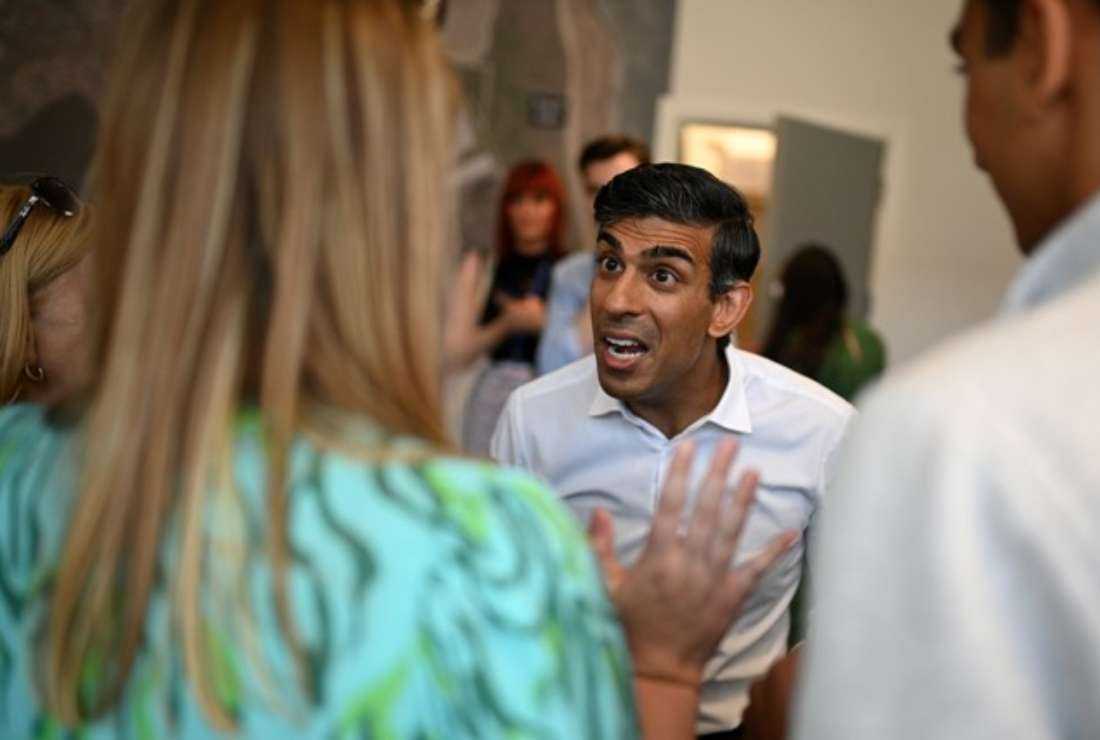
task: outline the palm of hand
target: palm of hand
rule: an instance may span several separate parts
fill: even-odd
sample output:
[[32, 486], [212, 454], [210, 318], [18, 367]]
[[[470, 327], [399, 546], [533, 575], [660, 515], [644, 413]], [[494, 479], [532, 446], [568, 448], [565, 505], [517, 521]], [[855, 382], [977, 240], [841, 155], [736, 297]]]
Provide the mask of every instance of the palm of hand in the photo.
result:
[[701, 488], [686, 531], [680, 526], [692, 456], [689, 442], [678, 451], [661, 496], [659, 508], [643, 553], [632, 567], [623, 567], [614, 554], [612, 522], [607, 512], [597, 511], [590, 525], [590, 538], [601, 565], [610, 596], [626, 631], [637, 675], [698, 686], [705, 665], [767, 568], [797, 539], [797, 532], [784, 533], [738, 567], [730, 568], [759, 477], [750, 472], [741, 481], [734, 496], [727, 496], [726, 479], [737, 448], [734, 442], [721, 444]]

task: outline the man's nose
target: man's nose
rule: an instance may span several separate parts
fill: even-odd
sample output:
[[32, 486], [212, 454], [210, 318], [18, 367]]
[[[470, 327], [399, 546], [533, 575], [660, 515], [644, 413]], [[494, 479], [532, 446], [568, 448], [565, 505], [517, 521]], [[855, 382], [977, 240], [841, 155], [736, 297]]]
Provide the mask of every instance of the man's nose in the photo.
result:
[[604, 309], [609, 313], [616, 315], [632, 315], [640, 313], [642, 309], [643, 294], [640, 276], [634, 270], [627, 270], [616, 279], [610, 287], [604, 302]]

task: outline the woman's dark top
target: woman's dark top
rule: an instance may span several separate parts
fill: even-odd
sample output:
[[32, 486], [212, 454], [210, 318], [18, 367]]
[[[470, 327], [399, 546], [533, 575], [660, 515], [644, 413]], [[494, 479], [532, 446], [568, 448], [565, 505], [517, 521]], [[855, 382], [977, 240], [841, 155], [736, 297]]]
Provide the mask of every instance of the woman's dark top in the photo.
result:
[[[500, 292], [517, 299], [534, 295], [545, 301], [549, 291], [554, 260], [551, 256], [529, 257], [514, 255], [502, 260], [497, 266], [489, 296], [489, 300], [481, 320], [482, 325], [490, 323], [500, 315], [500, 309], [494, 298]], [[513, 361], [533, 364], [539, 339], [539, 333], [511, 334], [492, 349], [491, 356], [492, 361]]]

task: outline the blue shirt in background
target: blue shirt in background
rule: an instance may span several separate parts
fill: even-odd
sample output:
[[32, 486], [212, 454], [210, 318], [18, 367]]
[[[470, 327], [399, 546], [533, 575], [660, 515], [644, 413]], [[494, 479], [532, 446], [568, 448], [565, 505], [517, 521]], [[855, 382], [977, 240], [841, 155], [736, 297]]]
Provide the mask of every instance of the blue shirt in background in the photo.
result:
[[583, 250], [560, 260], [554, 268], [547, 302], [546, 323], [536, 352], [536, 370], [539, 375], [544, 375], [567, 365], [591, 352], [591, 348], [582, 348], [577, 335], [574, 324], [577, 315], [587, 304], [591, 284], [595, 271], [595, 256], [591, 251]]

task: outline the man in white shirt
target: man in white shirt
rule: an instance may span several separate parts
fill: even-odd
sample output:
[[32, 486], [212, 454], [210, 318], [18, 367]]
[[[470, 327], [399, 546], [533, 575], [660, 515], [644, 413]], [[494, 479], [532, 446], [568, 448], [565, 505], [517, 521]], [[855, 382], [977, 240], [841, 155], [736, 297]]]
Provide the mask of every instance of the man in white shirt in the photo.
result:
[[1028, 257], [997, 320], [940, 348], [885, 383], [867, 400], [845, 451], [814, 561], [817, 599], [794, 735], [804, 740], [1091, 738], [1100, 736], [1100, 224], [1100, 3], [1096, 0], [969, 0], [952, 37], [967, 79], [966, 126], [979, 166], [986, 170], [1010, 214], [1020, 246]]
[[[741, 450], [734, 476], [751, 467], [764, 473], [738, 555], [740, 561], [786, 530], [806, 531], [821, 501], [834, 455], [852, 413], [850, 405], [816, 383], [767, 360], [730, 347], [729, 338], [752, 301], [750, 280], [761, 253], [749, 210], [738, 192], [701, 169], [675, 164], [644, 165], [617, 176], [596, 196], [597, 270], [591, 286], [591, 318], [597, 353], [520, 388], [509, 400], [490, 448], [497, 461], [527, 468], [548, 481], [583, 522], [597, 506], [609, 511], [615, 523], [615, 552], [628, 563], [637, 556], [648, 532], [660, 489], [676, 446], [689, 439], [697, 449], [695, 479], [701, 478], [716, 443], [734, 433], [740, 438]], [[703, 733], [728, 732], [739, 726], [749, 684], [785, 652], [789, 624], [788, 607], [802, 575], [802, 543], [789, 550], [765, 577], [707, 668], [697, 729]]]

